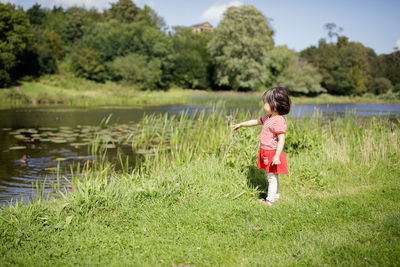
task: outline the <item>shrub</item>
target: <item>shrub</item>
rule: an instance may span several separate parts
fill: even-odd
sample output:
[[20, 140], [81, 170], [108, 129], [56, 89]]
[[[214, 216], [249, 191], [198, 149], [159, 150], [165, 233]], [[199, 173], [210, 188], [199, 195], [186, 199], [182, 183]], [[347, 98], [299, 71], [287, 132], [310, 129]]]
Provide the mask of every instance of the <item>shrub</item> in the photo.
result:
[[109, 66], [112, 71], [117, 78], [128, 84], [137, 85], [141, 90], [150, 89], [155, 89], [157, 84], [161, 79], [161, 62], [155, 58], [150, 60], [147, 56], [136, 54], [128, 54], [127, 56], [121, 57], [116, 58]]
[[387, 79], [383, 77], [379, 77], [374, 79], [371, 86], [372, 86], [371, 91], [378, 95], [379, 94], [387, 93], [388, 91], [393, 89], [393, 86], [391, 82]]

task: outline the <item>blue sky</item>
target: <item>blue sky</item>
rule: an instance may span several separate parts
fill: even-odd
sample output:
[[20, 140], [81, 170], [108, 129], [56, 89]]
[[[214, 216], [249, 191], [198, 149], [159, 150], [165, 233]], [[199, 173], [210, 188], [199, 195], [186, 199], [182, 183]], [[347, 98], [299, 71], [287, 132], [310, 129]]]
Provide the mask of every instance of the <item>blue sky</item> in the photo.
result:
[[[269, 18], [275, 33], [274, 38], [276, 45], [286, 45], [290, 48], [299, 51], [312, 45], [317, 45], [319, 39], [327, 36], [327, 32], [323, 29], [323, 25], [329, 22], [333, 22], [344, 29], [342, 33], [352, 41], [362, 42], [366, 46], [373, 48], [377, 54], [393, 52], [396, 45], [400, 50], [400, 0], [335, 0], [215, 0], [204, 0], [200, 1], [178, 0], [133, 0], [140, 7], [146, 4], [152, 7], [159, 16], [163, 17], [169, 26], [188, 26], [206, 21], [210, 22], [213, 26], [217, 26], [223, 12], [228, 6], [235, 5], [249, 4], [253, 5]], [[50, 7], [54, 5], [67, 7], [73, 5], [95, 7], [101, 10], [110, 6], [109, 2], [116, 2], [116, 0], [0, 0], [1, 3], [8, 2], [23, 6], [25, 10], [30, 7], [36, 2], [45, 7]]]

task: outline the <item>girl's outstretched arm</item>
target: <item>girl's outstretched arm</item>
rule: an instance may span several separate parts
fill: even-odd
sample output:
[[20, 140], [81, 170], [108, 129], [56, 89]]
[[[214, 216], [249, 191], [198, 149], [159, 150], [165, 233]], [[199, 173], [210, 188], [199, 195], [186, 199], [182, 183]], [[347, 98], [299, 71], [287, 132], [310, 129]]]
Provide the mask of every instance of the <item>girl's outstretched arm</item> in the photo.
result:
[[250, 127], [260, 125], [262, 124], [260, 120], [261, 119], [253, 119], [255, 120], [251, 120], [244, 122], [231, 126], [235, 131], [240, 128], [243, 127]]

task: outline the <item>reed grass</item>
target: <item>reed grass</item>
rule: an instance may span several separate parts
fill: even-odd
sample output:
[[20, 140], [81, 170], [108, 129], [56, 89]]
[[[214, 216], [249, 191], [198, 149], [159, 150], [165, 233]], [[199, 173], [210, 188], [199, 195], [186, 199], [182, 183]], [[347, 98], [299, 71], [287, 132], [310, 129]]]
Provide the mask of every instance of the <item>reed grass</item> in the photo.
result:
[[[299, 119], [287, 117], [288, 129], [286, 146], [290, 174], [280, 176], [281, 198], [272, 209], [258, 203], [258, 199], [266, 194], [267, 186], [265, 174], [255, 168], [260, 127], [243, 128], [234, 134], [229, 126], [233, 123], [260, 116], [242, 110], [229, 114], [216, 108], [208, 114], [200, 111], [194, 118], [185, 113], [174, 116], [148, 115], [138, 125], [139, 131], [130, 137], [133, 150], [143, 151], [141, 164], [134, 168], [129, 168], [124, 158], [120, 157], [122, 168], [117, 172], [114, 165], [101, 156], [99, 162], [82, 168], [79, 175], [74, 173], [74, 190], [61, 193], [58, 198], [22, 205], [18, 203], [0, 211], [0, 257], [3, 265], [111, 265], [170, 266], [182, 264], [196, 266], [212, 265], [233, 266], [271, 265], [276, 266], [308, 265], [329, 266], [335, 265], [348, 266], [397, 266], [400, 262], [400, 211], [398, 207], [400, 183], [399, 120], [386, 118], [359, 119], [349, 116], [333, 119], [311, 118]], [[105, 150], [98, 148], [97, 153], [104, 154]]]

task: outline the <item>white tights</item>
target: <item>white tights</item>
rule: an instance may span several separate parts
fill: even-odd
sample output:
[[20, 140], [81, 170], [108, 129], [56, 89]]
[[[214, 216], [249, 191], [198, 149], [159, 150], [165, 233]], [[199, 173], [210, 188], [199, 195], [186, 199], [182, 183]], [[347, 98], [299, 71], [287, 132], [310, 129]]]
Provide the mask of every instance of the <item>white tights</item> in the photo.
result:
[[272, 173], [267, 173], [267, 177], [269, 185], [268, 188], [268, 195], [266, 199], [267, 200], [272, 203], [278, 200], [280, 196], [279, 192], [280, 188], [279, 182], [278, 179], [278, 174]]

